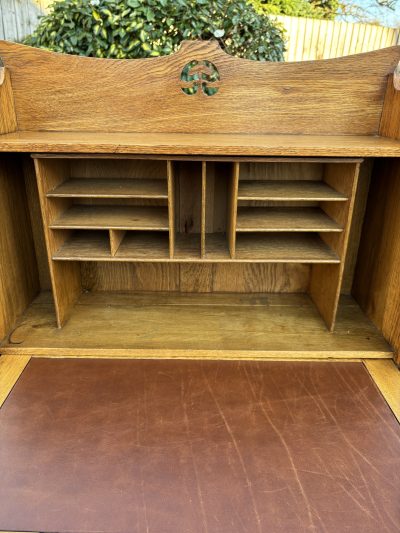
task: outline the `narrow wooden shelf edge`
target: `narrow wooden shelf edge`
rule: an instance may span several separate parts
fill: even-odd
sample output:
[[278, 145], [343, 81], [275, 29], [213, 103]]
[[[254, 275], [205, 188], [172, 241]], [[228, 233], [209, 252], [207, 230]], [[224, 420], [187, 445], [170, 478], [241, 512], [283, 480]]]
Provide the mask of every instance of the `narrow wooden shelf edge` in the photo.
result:
[[119, 198], [168, 199], [167, 186], [167, 181], [160, 179], [146, 179], [128, 178], [124, 179], [108, 178], [71, 178], [47, 193], [46, 196], [52, 198]]
[[400, 141], [378, 136], [356, 135], [306, 135], [284, 134], [224, 134], [170, 133], [106, 133], [75, 131], [18, 131], [0, 135], [0, 152], [45, 152], [131, 154], [199, 155], [248, 156], [306, 156], [317, 157], [321, 156], [334, 157], [385, 157], [400, 156]]

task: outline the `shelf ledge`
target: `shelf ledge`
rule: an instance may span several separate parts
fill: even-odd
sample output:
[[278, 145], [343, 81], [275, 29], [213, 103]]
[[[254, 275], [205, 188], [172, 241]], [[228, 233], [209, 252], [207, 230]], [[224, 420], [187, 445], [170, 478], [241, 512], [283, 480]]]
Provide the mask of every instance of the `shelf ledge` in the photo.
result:
[[0, 135], [0, 152], [92, 153], [125, 154], [140, 154], [232, 156], [251, 156], [358, 157], [393, 157], [400, 156], [400, 141], [384, 137], [361, 135], [295, 135], [273, 134], [232, 134], [160, 133], [112, 133], [73, 131], [19, 131]]

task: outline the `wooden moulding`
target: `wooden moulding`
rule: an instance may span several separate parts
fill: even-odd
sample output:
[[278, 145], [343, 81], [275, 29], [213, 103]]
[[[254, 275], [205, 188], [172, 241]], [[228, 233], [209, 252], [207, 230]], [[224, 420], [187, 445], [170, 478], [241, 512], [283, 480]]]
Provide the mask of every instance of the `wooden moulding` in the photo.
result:
[[205, 160], [205, 153], [208, 159], [215, 157], [221, 160], [228, 158], [245, 159], [251, 158], [306, 157], [318, 158], [323, 157], [343, 158], [378, 157], [400, 157], [400, 142], [389, 138], [361, 135], [321, 135], [249, 134], [203, 134], [193, 133], [189, 135], [182, 133], [120, 133], [57, 131], [17, 131], [12, 133], [5, 134], [0, 137], [0, 152], [45, 152], [56, 155], [61, 153], [76, 154], [114, 155], [132, 155], [146, 157], [174, 156], [177, 160], [180, 156], [187, 156], [191, 159]]

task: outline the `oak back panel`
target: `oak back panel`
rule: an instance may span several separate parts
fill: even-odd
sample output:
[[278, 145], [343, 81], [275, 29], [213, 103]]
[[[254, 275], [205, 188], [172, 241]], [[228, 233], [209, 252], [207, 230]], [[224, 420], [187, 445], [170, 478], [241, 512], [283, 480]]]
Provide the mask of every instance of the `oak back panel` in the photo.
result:
[[[224, 53], [215, 42], [183, 42], [178, 52], [169, 56], [149, 59], [123, 60], [98, 59], [58, 54], [4, 41], [0, 43], [0, 56], [11, 75], [18, 126], [18, 130], [197, 133], [227, 133], [352, 134], [368, 135], [377, 134], [388, 74], [392, 73], [400, 58], [400, 46], [367, 53], [336, 59], [295, 63], [281, 63], [259, 62], [235, 58]], [[205, 77], [204, 85], [198, 86], [195, 81], [182, 81], [181, 74], [187, 64]], [[198, 88], [196, 94], [187, 94], [181, 89]], [[209, 87], [217, 90], [211, 97], [205, 94]]]

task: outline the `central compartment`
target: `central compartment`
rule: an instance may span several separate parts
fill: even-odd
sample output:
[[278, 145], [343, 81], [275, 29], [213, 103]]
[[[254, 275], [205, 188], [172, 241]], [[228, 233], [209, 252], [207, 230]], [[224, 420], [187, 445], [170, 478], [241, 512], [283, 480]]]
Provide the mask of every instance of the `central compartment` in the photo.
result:
[[[118, 279], [102, 290], [130, 290], [131, 285], [123, 266], [112, 267], [111, 263], [147, 263], [196, 264], [190, 275], [202, 278], [212, 276], [212, 285], [203, 292], [304, 292], [309, 294], [329, 328], [333, 330], [341, 288], [360, 163], [360, 159], [214, 158], [205, 160], [181, 157], [176, 159], [124, 156], [56, 156], [40, 154], [34, 156], [58, 326], [63, 326], [82, 290], [91, 290], [96, 276], [96, 264], [104, 263], [103, 271]], [[248, 273], [234, 269], [234, 265], [248, 264], [253, 268], [254, 286], [250, 289], [239, 289]], [[213, 283], [222, 274], [215, 271], [219, 264], [224, 264], [224, 282]], [[262, 264], [271, 266], [269, 271], [262, 270]], [[263, 276], [269, 278], [267, 283], [259, 282]], [[235, 279], [235, 289], [230, 285], [230, 279]]]

